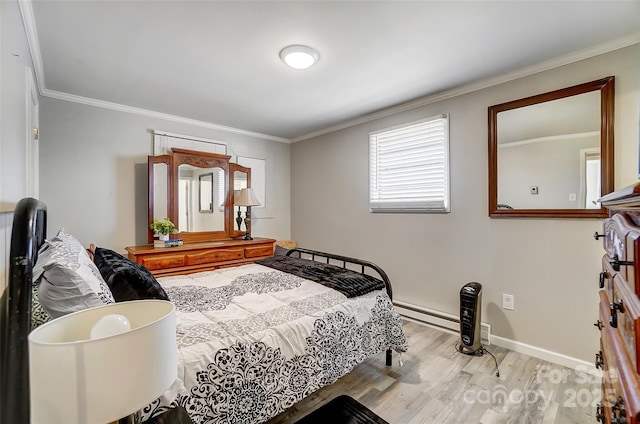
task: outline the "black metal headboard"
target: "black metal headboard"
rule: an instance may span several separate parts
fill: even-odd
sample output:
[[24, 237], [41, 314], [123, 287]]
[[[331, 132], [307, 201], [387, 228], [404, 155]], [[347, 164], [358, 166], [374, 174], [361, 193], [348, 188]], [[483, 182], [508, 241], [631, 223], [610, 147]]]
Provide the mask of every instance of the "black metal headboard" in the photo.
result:
[[[332, 260], [338, 262], [342, 262], [342, 268], [348, 268], [348, 264], [355, 265], [356, 267], [360, 267], [360, 273], [365, 274], [365, 268], [369, 268], [378, 274], [374, 276], [379, 278], [385, 283], [385, 288], [390, 299], [393, 300], [393, 295], [391, 283], [388, 276], [384, 270], [374, 263], [372, 262], [350, 257], [324, 252], [304, 248], [296, 247], [287, 251], [286, 255], [291, 256], [298, 252], [299, 257], [310, 259], [314, 261], [330, 264]], [[317, 259], [322, 257], [324, 260]]]
[[29, 366], [27, 337], [31, 327], [31, 308], [32, 272], [38, 252], [46, 237], [47, 218], [46, 205], [37, 199], [24, 198], [16, 206], [13, 222], [11, 239], [8, 284], [0, 300], [0, 423], [29, 424]]

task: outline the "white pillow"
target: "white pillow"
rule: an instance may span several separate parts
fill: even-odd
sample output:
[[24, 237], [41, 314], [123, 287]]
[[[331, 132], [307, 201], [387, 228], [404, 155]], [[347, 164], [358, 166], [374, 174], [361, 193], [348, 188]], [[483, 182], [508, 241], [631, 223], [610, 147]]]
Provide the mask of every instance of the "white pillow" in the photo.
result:
[[37, 260], [33, 270], [34, 281], [39, 279], [38, 296], [39, 300], [45, 310], [53, 319], [70, 313], [93, 307], [114, 303], [113, 297], [97, 268], [80, 242], [61, 229], [53, 239], [46, 242], [39, 251]]

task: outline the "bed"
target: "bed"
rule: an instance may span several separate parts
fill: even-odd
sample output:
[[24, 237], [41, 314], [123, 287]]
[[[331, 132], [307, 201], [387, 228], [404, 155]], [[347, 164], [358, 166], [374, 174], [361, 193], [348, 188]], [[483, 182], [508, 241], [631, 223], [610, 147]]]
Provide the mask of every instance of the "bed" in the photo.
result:
[[[195, 423], [262, 423], [282, 412], [319, 388], [332, 383], [368, 357], [386, 352], [386, 364], [391, 366], [391, 351], [404, 352], [407, 346], [400, 319], [391, 302], [391, 285], [384, 271], [372, 263], [342, 256], [303, 249], [295, 249], [257, 263], [199, 273], [159, 278], [158, 282], [177, 309], [178, 379], [166, 393], [142, 410], [143, 419], [154, 417], [178, 405], [185, 408]], [[34, 199], [23, 199], [17, 206], [14, 220], [11, 247], [10, 279], [0, 304], [2, 336], [0, 422], [28, 423], [29, 409], [27, 334], [31, 327], [31, 290], [34, 265], [46, 235], [46, 205]]]

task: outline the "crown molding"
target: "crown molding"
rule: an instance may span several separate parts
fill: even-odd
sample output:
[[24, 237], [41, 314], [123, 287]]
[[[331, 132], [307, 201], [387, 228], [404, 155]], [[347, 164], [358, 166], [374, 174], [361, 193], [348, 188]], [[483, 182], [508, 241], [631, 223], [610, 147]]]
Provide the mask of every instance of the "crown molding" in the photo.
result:
[[40, 95], [43, 95], [45, 88], [45, 80], [39, 44], [31, 0], [19, 0], [18, 3], [25, 31], [30, 52], [36, 78], [36, 82]]
[[301, 141], [351, 127], [413, 109], [459, 96], [528, 76], [576, 62], [640, 43], [640, 32], [631, 35], [594, 46], [583, 50], [559, 57], [511, 72], [468, 84], [402, 104], [374, 112], [356, 119], [347, 121], [341, 124], [324, 129], [291, 139], [291, 143]]
[[45, 88], [41, 94], [42, 96], [97, 107], [149, 117], [173, 122], [231, 133], [268, 140], [285, 143], [290, 143], [289, 139], [271, 135], [254, 132], [193, 119], [131, 106], [110, 102], [95, 99], [66, 93], [47, 89]]

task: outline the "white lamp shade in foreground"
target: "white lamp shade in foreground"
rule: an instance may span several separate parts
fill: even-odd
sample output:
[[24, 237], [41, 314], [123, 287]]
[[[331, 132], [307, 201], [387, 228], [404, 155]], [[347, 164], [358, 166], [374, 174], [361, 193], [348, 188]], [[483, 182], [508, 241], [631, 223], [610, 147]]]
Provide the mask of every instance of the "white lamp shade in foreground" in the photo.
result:
[[[177, 371], [176, 320], [172, 302], [157, 300], [142, 300], [111, 304], [66, 315], [40, 326], [29, 334], [30, 402], [32, 423], [108, 423], [127, 416], [141, 409], [161, 395], [176, 380]], [[122, 333], [94, 339], [90, 335], [93, 325], [103, 317], [112, 314], [123, 315], [129, 320], [131, 329]]]

